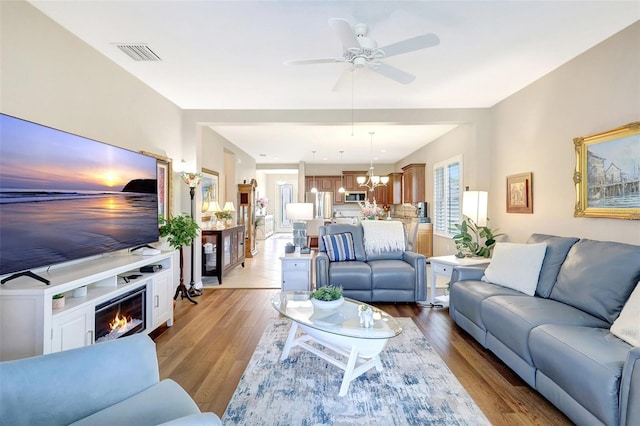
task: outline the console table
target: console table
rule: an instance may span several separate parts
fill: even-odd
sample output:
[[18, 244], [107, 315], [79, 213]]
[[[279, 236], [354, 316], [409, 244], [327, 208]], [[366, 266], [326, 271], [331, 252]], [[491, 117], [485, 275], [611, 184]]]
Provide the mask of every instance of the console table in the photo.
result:
[[260, 215], [256, 216], [257, 225], [256, 230], [256, 238], [262, 240], [266, 239], [273, 235], [274, 231], [274, 215], [270, 214], [265, 215]]
[[245, 228], [244, 224], [219, 230], [202, 230], [202, 276], [216, 276], [220, 285], [222, 281], [223, 276], [239, 264], [245, 267]]

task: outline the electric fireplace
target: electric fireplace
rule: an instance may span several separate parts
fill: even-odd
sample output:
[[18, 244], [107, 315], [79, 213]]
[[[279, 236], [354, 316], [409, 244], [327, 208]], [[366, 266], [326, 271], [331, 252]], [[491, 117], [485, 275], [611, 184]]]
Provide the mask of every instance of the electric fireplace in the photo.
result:
[[144, 331], [146, 328], [146, 285], [126, 293], [96, 306], [95, 317], [95, 343], [99, 342], [112, 340]]

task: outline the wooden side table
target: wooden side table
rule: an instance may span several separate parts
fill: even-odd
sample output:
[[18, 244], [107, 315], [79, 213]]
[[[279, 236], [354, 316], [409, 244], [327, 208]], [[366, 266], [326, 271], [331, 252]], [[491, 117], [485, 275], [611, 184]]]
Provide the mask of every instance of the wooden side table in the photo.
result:
[[482, 265], [490, 263], [490, 259], [484, 258], [471, 258], [467, 257], [463, 258], [458, 258], [453, 255], [433, 257], [428, 258], [431, 266], [431, 274], [430, 289], [431, 295], [429, 303], [431, 307], [442, 307], [444, 301], [448, 302], [448, 298], [444, 300], [437, 301], [435, 297], [436, 285], [436, 276], [442, 276], [450, 279], [453, 271], [453, 267], [458, 266], [469, 266]]
[[312, 261], [314, 254], [313, 250], [308, 254], [301, 254], [297, 252], [286, 254], [280, 257], [281, 263], [281, 285], [282, 291], [292, 291], [296, 290], [311, 291], [312, 283]]

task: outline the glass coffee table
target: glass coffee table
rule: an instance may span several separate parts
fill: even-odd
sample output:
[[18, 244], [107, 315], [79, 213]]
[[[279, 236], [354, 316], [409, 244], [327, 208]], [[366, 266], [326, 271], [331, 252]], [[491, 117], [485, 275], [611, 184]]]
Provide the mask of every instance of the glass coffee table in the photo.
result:
[[[361, 326], [358, 313], [361, 305], [370, 306], [365, 303], [346, 298], [343, 304], [337, 308], [329, 310], [315, 308], [309, 299], [310, 291], [286, 291], [277, 293], [271, 300], [272, 305], [279, 313], [293, 321], [280, 360], [287, 359], [292, 348], [298, 346], [316, 355], [343, 370], [344, 374], [338, 396], [345, 396], [352, 380], [374, 367], [380, 372], [383, 368], [379, 356], [389, 340], [402, 332], [401, 324], [385, 312], [372, 306], [374, 323], [372, 327]], [[321, 349], [327, 349], [348, 359], [346, 363], [329, 352]], [[320, 344], [322, 348], [312, 345], [313, 341]]]

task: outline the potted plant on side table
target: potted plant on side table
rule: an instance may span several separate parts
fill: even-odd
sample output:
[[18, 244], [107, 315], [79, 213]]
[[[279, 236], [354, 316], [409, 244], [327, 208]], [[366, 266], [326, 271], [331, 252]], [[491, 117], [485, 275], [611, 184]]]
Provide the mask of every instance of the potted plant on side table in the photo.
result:
[[176, 290], [174, 297], [174, 304], [180, 294], [183, 299], [186, 298], [194, 304], [198, 304], [191, 297], [184, 283], [184, 275], [183, 246], [189, 246], [194, 238], [198, 236], [199, 226], [188, 214], [184, 213], [181, 215], [166, 219], [161, 216], [159, 221], [160, 225], [160, 237], [167, 237], [168, 244], [175, 249], [179, 250], [180, 276], [180, 283]]
[[344, 302], [343, 293], [343, 287], [330, 285], [319, 288], [310, 294], [309, 298], [314, 306], [319, 309], [334, 309], [340, 306]]
[[[505, 234], [497, 233], [498, 229], [492, 230], [486, 226], [478, 226], [472, 219], [467, 218], [460, 224], [454, 224], [458, 230], [460, 232], [452, 237], [459, 252], [455, 256], [461, 258], [467, 256], [473, 256], [490, 258], [496, 242], [495, 238]], [[467, 250], [466, 254], [461, 250]]]

